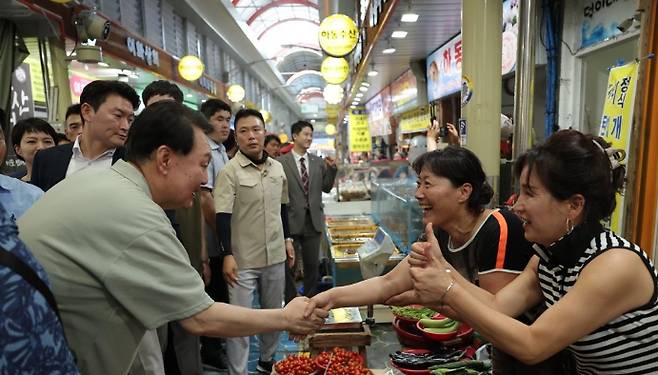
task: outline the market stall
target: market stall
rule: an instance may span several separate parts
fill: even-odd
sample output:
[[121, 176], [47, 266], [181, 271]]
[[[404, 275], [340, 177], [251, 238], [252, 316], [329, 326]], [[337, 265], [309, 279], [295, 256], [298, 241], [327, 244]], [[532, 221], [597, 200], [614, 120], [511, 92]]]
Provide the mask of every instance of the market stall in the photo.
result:
[[[357, 250], [368, 239], [373, 238], [378, 228], [371, 216], [361, 216], [347, 215], [345, 216], [327, 216], [326, 221], [326, 227], [327, 241], [329, 246], [333, 280], [336, 286], [347, 285], [363, 280], [361, 272]], [[396, 249], [390, 257], [385, 272], [393, 268], [405, 255], [401, 253]]]
[[392, 375], [408, 374], [413, 375], [437, 375], [452, 374], [485, 375], [490, 374], [491, 366], [486, 349], [480, 337], [468, 325], [439, 314], [432, 310], [421, 306], [407, 306], [392, 309], [395, 316], [394, 326], [402, 347], [398, 350], [393, 349], [388, 355], [388, 361], [377, 366], [387, 368], [375, 370], [371, 368], [366, 355], [365, 347], [370, 344], [371, 336], [368, 326], [363, 324], [357, 308], [342, 308], [332, 310], [326, 326], [319, 332], [309, 337], [308, 344], [301, 352], [292, 354], [276, 363], [273, 374], [286, 375], [310, 375], [314, 374], [359, 375], [381, 374]]

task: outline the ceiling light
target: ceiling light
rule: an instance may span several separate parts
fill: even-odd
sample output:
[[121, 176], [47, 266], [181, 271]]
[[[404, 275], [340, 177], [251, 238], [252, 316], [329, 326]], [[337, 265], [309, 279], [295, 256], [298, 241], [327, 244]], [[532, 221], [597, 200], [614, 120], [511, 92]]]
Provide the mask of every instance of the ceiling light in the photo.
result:
[[361, 86], [368, 87], [370, 86], [370, 83], [369, 83], [365, 81], [361, 83]]
[[410, 23], [418, 22], [417, 21], [420, 15], [413, 13], [404, 13], [401, 18], [401, 22]]
[[98, 65], [102, 67], [109, 67], [110, 65], [102, 61], [97, 63], [99, 64]]
[[407, 36], [407, 32], [406, 31], [396, 30], [398, 31], [394, 31], [391, 35], [392, 38], [401, 39], [406, 37]]
[[352, 105], [357, 105], [360, 103], [358, 101], [354, 101], [353, 100]]
[[[311, 123], [315, 123], [317, 121], [315, 119], [311, 119]], [[317, 115], [316, 116], [317, 118]]]
[[371, 68], [368, 72], [367, 74], [369, 77], [373, 77], [378, 75], [378, 71], [375, 69], [375, 65], [374, 62], [371, 66]]
[[361, 92], [360, 92], [356, 94], [356, 97], [359, 98], [363, 97], [364, 94]]
[[[356, 105], [351, 105], [350, 108], [353, 109], [357, 108]], [[343, 121], [346, 123], [347, 123], [347, 121]]]
[[359, 91], [364, 92], [364, 93], [368, 91], [368, 88], [366, 87], [361, 87], [360, 86]]
[[392, 48], [387, 48], [382, 51], [383, 54], [391, 54], [395, 52], [396, 50], [397, 49], [390, 47]]

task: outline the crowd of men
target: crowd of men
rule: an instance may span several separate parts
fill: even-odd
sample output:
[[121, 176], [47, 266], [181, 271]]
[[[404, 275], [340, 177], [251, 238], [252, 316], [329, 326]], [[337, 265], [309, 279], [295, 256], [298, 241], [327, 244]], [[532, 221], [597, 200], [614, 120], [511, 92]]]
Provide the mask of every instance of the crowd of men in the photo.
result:
[[[183, 93], [173, 82], [153, 81], [141, 94], [145, 109], [135, 117], [141, 99], [131, 86], [121, 82], [97, 80], [85, 86], [78, 103], [67, 110], [62, 140], [47, 122], [33, 118], [16, 123], [11, 134], [17, 156], [25, 160], [25, 170], [14, 177], [0, 175], [0, 243], [3, 253], [15, 258], [13, 265], [0, 264], [1, 300], [4, 307], [33, 300], [44, 313], [28, 316], [17, 307], [2, 317], [24, 327], [22, 332], [0, 333], [4, 344], [21, 341], [14, 351], [2, 352], [1, 373], [40, 373], [47, 363], [51, 373], [116, 374], [203, 374], [203, 363], [228, 370], [229, 374], [246, 374], [249, 354], [249, 335], [259, 334], [258, 372], [270, 374], [281, 330], [304, 336], [321, 327], [328, 312], [314, 306], [309, 298], [318, 292], [319, 248], [324, 219], [321, 192], [331, 190], [336, 176], [335, 160], [309, 154], [314, 126], [301, 120], [291, 125], [292, 150], [279, 157], [280, 140], [267, 133], [261, 112], [243, 108], [233, 115], [231, 106], [218, 99], [207, 99], [196, 112], [183, 105]], [[294, 284], [297, 268], [303, 271], [303, 297]], [[0, 131], [0, 162], [5, 162], [4, 136]], [[251, 309], [257, 291], [260, 308]], [[14, 266], [18, 263], [28, 266], [20, 271]]]

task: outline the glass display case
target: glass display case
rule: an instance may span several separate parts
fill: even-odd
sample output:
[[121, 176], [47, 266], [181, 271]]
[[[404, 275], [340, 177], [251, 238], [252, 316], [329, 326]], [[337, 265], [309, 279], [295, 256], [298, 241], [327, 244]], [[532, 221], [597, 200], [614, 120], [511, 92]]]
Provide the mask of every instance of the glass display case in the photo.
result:
[[372, 216], [376, 223], [389, 234], [393, 241], [400, 251], [408, 253], [411, 245], [419, 238], [423, 231], [422, 214], [421, 210], [415, 197], [416, 183], [415, 179], [406, 177], [408, 178], [380, 178], [374, 181], [372, 185], [374, 191], [372, 201]]
[[339, 166], [337, 174], [336, 183], [337, 197], [340, 202], [350, 201], [369, 200], [370, 198], [370, 175], [369, 173], [370, 167], [368, 163], [363, 163], [359, 164], [343, 164]]
[[[329, 254], [331, 259], [332, 273], [335, 286], [348, 285], [362, 280], [357, 249], [367, 240], [374, 237], [378, 227], [370, 215], [347, 215], [345, 216], [326, 216], [326, 237], [329, 248]], [[390, 271], [405, 256], [396, 249], [390, 257], [384, 272]]]
[[372, 181], [383, 178], [395, 178], [408, 176], [410, 171], [406, 160], [384, 160], [380, 161], [374, 161], [355, 164], [344, 164], [339, 166], [337, 177], [337, 191], [338, 201], [347, 201], [370, 200], [374, 191], [372, 185]]

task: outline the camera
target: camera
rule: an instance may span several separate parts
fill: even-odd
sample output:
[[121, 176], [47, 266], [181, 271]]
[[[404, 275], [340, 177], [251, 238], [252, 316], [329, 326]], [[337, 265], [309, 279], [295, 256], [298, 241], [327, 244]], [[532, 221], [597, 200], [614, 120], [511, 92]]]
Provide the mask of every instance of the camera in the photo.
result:
[[76, 26], [76, 30], [78, 34], [78, 39], [82, 42], [92, 39], [106, 40], [109, 35], [111, 27], [111, 23], [107, 20], [96, 14], [96, 11], [81, 11], [74, 19], [74, 25]]
[[447, 126], [444, 125], [440, 127], [438, 132], [438, 136], [444, 138], [442, 137], [446, 137], [448, 133]]

